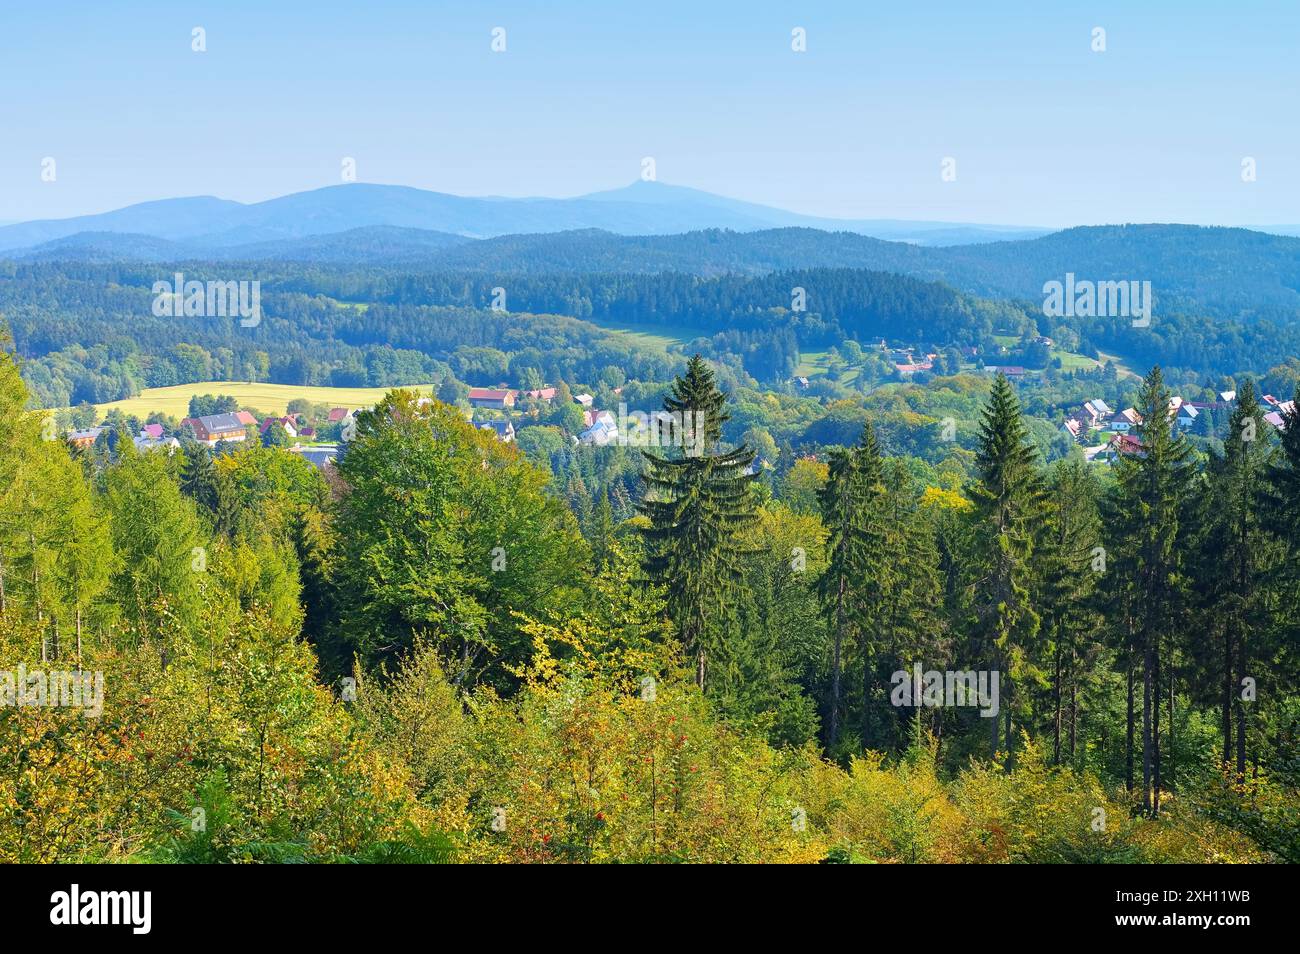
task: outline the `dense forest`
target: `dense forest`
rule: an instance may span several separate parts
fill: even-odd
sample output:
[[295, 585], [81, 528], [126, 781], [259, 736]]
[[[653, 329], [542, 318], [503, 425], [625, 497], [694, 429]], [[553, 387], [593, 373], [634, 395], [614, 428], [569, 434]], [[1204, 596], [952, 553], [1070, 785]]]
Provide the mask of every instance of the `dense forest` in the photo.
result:
[[409, 271], [490, 275], [566, 275], [678, 273], [712, 277], [828, 268], [882, 271], [946, 284], [976, 296], [1041, 301], [1043, 283], [1071, 272], [1093, 280], [1144, 279], [1158, 289], [1164, 313], [1199, 313], [1222, 320], [1261, 317], [1284, 323], [1300, 304], [1300, 238], [1248, 229], [1166, 224], [1074, 227], [1031, 240], [966, 242], [946, 247], [926, 247], [844, 231], [826, 231], [816, 228], [778, 228], [739, 232], [716, 228], [665, 235], [629, 235], [594, 229], [503, 235], [477, 240], [424, 229], [374, 225], [331, 234], [231, 246], [173, 242], [147, 235], [83, 232], [34, 249], [6, 251], [6, 255], [28, 262], [190, 262], [335, 264], [380, 268], [398, 266]]
[[[1046, 318], [1036, 303], [974, 298], [942, 284], [878, 272], [829, 268], [707, 278], [687, 273], [548, 275], [423, 272], [322, 264], [266, 263], [246, 265], [248, 279], [263, 282], [261, 321], [251, 329], [232, 318], [158, 317], [152, 312], [152, 284], [178, 268], [192, 280], [228, 280], [231, 266], [213, 262], [182, 265], [0, 262], [0, 312], [12, 331], [34, 406], [57, 408], [129, 398], [145, 388], [217, 380], [379, 387], [445, 382], [535, 387], [535, 379], [593, 382], [612, 370], [629, 379], [662, 382], [681, 368], [685, 353], [698, 351], [730, 369], [734, 384], [787, 388], [805, 353], [835, 349], [856, 356], [885, 342], [932, 354], [976, 348], [983, 363], [1046, 368], [1051, 357], [1030, 347], [1004, 357], [995, 336], [1048, 336], [1091, 360], [1115, 355], [1137, 368], [1160, 362], [1179, 384], [1250, 373], [1269, 376], [1268, 386], [1289, 394], [1297, 371], [1284, 369], [1300, 350], [1300, 326], [1268, 319], [1268, 309], [1244, 317], [1212, 318], [1199, 311], [1158, 313], [1149, 328], [1134, 328], [1128, 318]], [[607, 329], [628, 326], [671, 333], [687, 342], [673, 354], [654, 353]], [[860, 387], [897, 379], [889, 362], [855, 377]], [[947, 373], [956, 373], [964, 362], [945, 359]]]
[[[0, 856], [7, 860], [346, 861], [1262, 862], [1300, 860], [1299, 674], [1300, 418], [1292, 411], [1283, 432], [1270, 427], [1248, 377], [1217, 443], [1194, 442], [1169, 424], [1169, 388], [1157, 367], [1135, 389], [1142, 450], [1098, 471], [1073, 456], [1046, 464], [1006, 378], [981, 379], [977, 430], [937, 466], [898, 449], [887, 415], [856, 401], [838, 440], [779, 473], [755, 465], [764, 450], [735, 432], [766, 398], [729, 392], [717, 367], [698, 357], [679, 362], [657, 393], [666, 411], [697, 420], [705, 449], [591, 448], [567, 480], [467, 421], [460, 409], [398, 389], [363, 414], [338, 464], [319, 471], [296, 454], [252, 444], [136, 452], [130, 440], [72, 449], [33, 412], [15, 357], [0, 353], [0, 647], [13, 669], [0, 719]], [[34, 703], [64, 671], [97, 673], [101, 689], [72, 706]]]

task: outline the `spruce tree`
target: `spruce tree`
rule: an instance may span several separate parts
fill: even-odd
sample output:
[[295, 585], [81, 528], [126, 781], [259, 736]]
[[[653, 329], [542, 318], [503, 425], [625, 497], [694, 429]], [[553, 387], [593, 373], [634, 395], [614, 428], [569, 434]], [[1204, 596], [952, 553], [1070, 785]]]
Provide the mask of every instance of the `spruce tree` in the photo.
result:
[[833, 752], [838, 742], [841, 710], [844, 647], [854, 625], [861, 625], [863, 588], [869, 584], [871, 537], [882, 491], [882, 460], [873, 428], [869, 421], [864, 426], [858, 446], [851, 450], [836, 450], [831, 455], [828, 480], [819, 495], [823, 521], [829, 533], [828, 543], [829, 567], [821, 579], [822, 597], [831, 615], [831, 680], [827, 727], [827, 748]]
[[[1097, 504], [1099, 486], [1088, 465], [1077, 455], [1066, 461], [1058, 461], [1051, 471], [1047, 493], [1046, 529], [1039, 561], [1041, 578], [1042, 626], [1052, 667], [1051, 684], [1053, 760], [1060, 764], [1064, 747], [1073, 759], [1076, 752], [1080, 686], [1095, 665], [1100, 644], [1094, 636], [1100, 620], [1092, 601], [1099, 581], [1107, 570], [1104, 550], [1100, 550], [1100, 521]], [[1063, 744], [1063, 733], [1068, 730], [1068, 739]]]
[[1164, 663], [1171, 649], [1183, 608], [1186, 564], [1190, 537], [1186, 508], [1195, 467], [1189, 442], [1174, 429], [1170, 393], [1164, 384], [1161, 369], [1156, 365], [1144, 380], [1138, 399], [1140, 450], [1120, 458], [1117, 467], [1117, 502], [1114, 527], [1122, 556], [1120, 570], [1132, 585], [1133, 649], [1142, 666], [1142, 741], [1143, 809], [1158, 814], [1161, 788], [1160, 739], [1160, 705]]
[[713, 372], [698, 354], [689, 360], [685, 373], [675, 379], [663, 407], [682, 424], [682, 444], [663, 455], [645, 450], [644, 496], [638, 507], [649, 523], [643, 531], [648, 549], [643, 568], [650, 577], [665, 588], [667, 613], [693, 666], [697, 685], [705, 689], [711, 664], [726, 660], [727, 633], [741, 588], [743, 550], [736, 541], [737, 532], [755, 518], [756, 504], [750, 488], [757, 475], [750, 470], [755, 454], [743, 445], [727, 451], [720, 446], [723, 426], [729, 417], [724, 408], [728, 397], [718, 386]]
[[[981, 420], [976, 458], [976, 481], [971, 489], [981, 545], [974, 597], [976, 649], [990, 669], [1001, 672], [1001, 708], [1005, 718], [1007, 747], [1012, 741], [1013, 681], [1040, 678], [1035, 642], [1040, 630], [1040, 617], [1035, 608], [1033, 559], [1042, 529], [1044, 491], [1037, 470], [1038, 454], [1030, 442], [1018, 400], [1005, 376], [998, 373]], [[990, 721], [992, 752], [998, 752], [998, 727], [996, 717]]]
[[893, 672], [907, 667], [906, 663], [921, 661], [925, 668], [937, 668], [938, 661], [950, 657], [946, 630], [941, 621], [942, 585], [936, 528], [932, 520], [920, 510], [912, 476], [904, 459], [891, 457], [883, 468], [883, 494], [876, 524], [880, 529], [868, 551], [872, 557], [867, 577], [876, 582], [866, 591], [875, 604], [869, 607], [870, 618], [876, 622], [869, 630], [873, 643], [863, 645], [862, 656], [873, 663], [870, 680], [864, 669], [862, 736], [863, 749], [892, 746], [901, 751], [910, 736], [912, 715], [900, 707], [884, 724], [884, 732], [878, 744], [872, 745], [873, 700], [887, 698]]
[[1282, 561], [1283, 555], [1261, 527], [1261, 510], [1268, 504], [1267, 474], [1272, 451], [1263, 409], [1257, 399], [1253, 382], [1248, 379], [1241, 384], [1223, 447], [1223, 457], [1212, 459], [1209, 466], [1211, 507], [1199, 591], [1206, 601], [1213, 632], [1221, 642], [1221, 724], [1224, 765], [1234, 762], [1234, 729], [1236, 772], [1243, 777], [1247, 757], [1246, 704], [1242, 697], [1242, 680], [1255, 672], [1252, 656], [1260, 651], [1257, 644], [1269, 622], [1270, 602], [1263, 569]]

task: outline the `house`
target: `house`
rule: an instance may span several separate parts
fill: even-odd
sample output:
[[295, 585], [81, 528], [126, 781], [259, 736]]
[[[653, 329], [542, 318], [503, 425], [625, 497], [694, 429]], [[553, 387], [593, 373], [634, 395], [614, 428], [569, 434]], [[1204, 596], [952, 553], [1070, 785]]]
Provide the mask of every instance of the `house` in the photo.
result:
[[341, 422], [352, 413], [349, 409], [338, 407], [330, 409], [327, 416], [328, 422], [332, 424]]
[[139, 435], [140, 438], [152, 440], [158, 440], [162, 438], [164, 431], [163, 425], [155, 423], [143, 425]]
[[497, 439], [503, 443], [512, 443], [515, 437], [515, 430], [511, 422], [507, 421], [488, 421], [477, 424], [478, 429], [490, 431], [494, 432]]
[[248, 411], [241, 410], [235, 413], [235, 417], [245, 426], [257, 426], [258, 422], [256, 418]]
[[246, 412], [241, 412], [188, 418], [182, 421], [182, 426], [189, 427], [196, 441], [203, 443], [211, 447], [222, 441], [237, 442], [246, 440], [246, 423], [242, 416], [252, 417]]
[[296, 447], [289, 449], [289, 452], [299, 454], [318, 469], [325, 469], [327, 465], [332, 465], [340, 453], [338, 445], [323, 445], [316, 447]]
[[304, 426], [299, 428], [298, 432], [298, 436], [304, 439], [310, 440], [314, 440], [316, 436], [316, 428], [309, 426]]
[[545, 388], [530, 390], [524, 392], [526, 397], [533, 400], [548, 402], [554, 400], [558, 392], [556, 387], [546, 387]]
[[283, 417], [268, 417], [263, 421], [259, 431], [260, 434], [265, 435], [272, 426], [277, 423], [281, 425], [290, 438], [296, 438], [299, 434], [297, 420], [292, 417], [287, 416]]
[[1086, 421], [1088, 427], [1096, 427], [1113, 415], [1113, 411], [1100, 397], [1085, 402], [1082, 407], [1081, 420]]
[[[357, 421], [357, 412], [350, 409], [341, 421], [340, 433], [340, 440], [344, 442], [349, 442], [354, 439], [356, 431]], [[467, 412], [467, 420], [473, 412]]]
[[1186, 402], [1182, 402], [1178, 407], [1176, 411], [1176, 422], [1177, 426], [1184, 429], [1191, 428], [1196, 422], [1201, 412], [1194, 406]]
[[1074, 440], [1078, 441], [1085, 431], [1084, 423], [1076, 417], [1066, 418], [1062, 426], [1063, 430]]
[[471, 388], [468, 397], [470, 406], [476, 408], [484, 408], [502, 410], [511, 408], [516, 404], [517, 392], [510, 389], [484, 388]]
[[158, 438], [147, 437], [143, 429], [140, 434], [133, 439], [133, 444], [138, 451], [147, 451], [161, 448], [166, 450], [170, 455], [180, 448], [180, 442], [175, 438], [162, 438], [161, 431]]
[[793, 379], [795, 384], [799, 389], [804, 390], [808, 389], [810, 385], [809, 380], [806, 376], [797, 376]]
[[1107, 443], [1107, 450], [1111, 458], [1134, 455], [1141, 457], [1145, 455], [1141, 441], [1129, 434], [1117, 434]]
[[1229, 391], [1219, 392], [1218, 398], [1223, 404], [1228, 405], [1234, 404], [1236, 402], [1237, 392], [1235, 390]]
[[595, 412], [592, 422], [588, 428], [577, 436], [580, 443], [598, 446], [603, 446], [614, 442], [618, 437], [618, 430], [614, 416], [608, 411]]
[[1115, 414], [1110, 420], [1108, 429], [1114, 432], [1122, 434], [1126, 433], [1141, 423], [1141, 416], [1131, 407]]
[[1001, 374], [1009, 378], [1023, 377], [1027, 372], [1025, 368], [1021, 366], [985, 366], [985, 372], [992, 374]]
[[913, 374], [919, 371], [930, 371], [933, 367], [933, 363], [929, 361], [917, 363], [895, 363], [895, 368], [900, 375], [905, 377]]
[[72, 431], [67, 436], [67, 442], [73, 446], [79, 448], [84, 448], [93, 445], [101, 433], [105, 431], [105, 427], [100, 426], [82, 430]]
[[1282, 402], [1277, 405], [1277, 409], [1264, 415], [1264, 419], [1279, 431], [1286, 431], [1286, 420], [1288, 415], [1294, 415], [1296, 411], [1296, 404], [1294, 400]]
[[1263, 394], [1261, 400], [1265, 405], [1276, 408], [1280, 402], [1276, 397], [1270, 394]]
[[586, 393], [575, 395], [573, 397], [574, 402], [586, 408], [591, 408], [593, 405], [594, 399], [593, 395]]

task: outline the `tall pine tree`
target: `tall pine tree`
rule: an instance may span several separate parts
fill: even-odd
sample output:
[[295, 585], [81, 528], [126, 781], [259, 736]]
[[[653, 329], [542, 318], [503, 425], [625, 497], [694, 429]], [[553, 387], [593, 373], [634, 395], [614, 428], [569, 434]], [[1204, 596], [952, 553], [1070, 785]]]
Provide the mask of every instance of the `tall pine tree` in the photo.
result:
[[1158, 814], [1161, 788], [1160, 704], [1167, 657], [1172, 651], [1185, 600], [1185, 569], [1191, 545], [1186, 509], [1195, 468], [1190, 445], [1174, 426], [1170, 392], [1165, 386], [1161, 369], [1157, 366], [1145, 377], [1138, 399], [1140, 449], [1121, 457], [1117, 464], [1117, 502], [1113, 527], [1118, 541], [1121, 569], [1133, 590], [1133, 658], [1141, 661], [1142, 687], [1142, 802], [1144, 810]]
[[[980, 537], [979, 566], [974, 592], [975, 648], [991, 669], [1001, 672], [1001, 708], [1005, 718], [1006, 746], [1011, 749], [1014, 682], [1041, 678], [1036, 645], [1041, 623], [1034, 601], [1035, 575], [1033, 560], [1042, 529], [1044, 490], [1037, 470], [1038, 454], [1030, 443], [1019, 403], [1005, 375], [998, 374], [981, 420], [976, 459], [977, 479], [971, 490]], [[997, 718], [989, 719], [992, 752], [999, 751]]]
[[829, 567], [821, 578], [822, 597], [830, 615], [831, 637], [831, 683], [828, 703], [827, 748], [833, 752], [838, 742], [841, 717], [843, 661], [846, 642], [862, 624], [864, 589], [876, 583], [871, 574], [873, 559], [879, 551], [878, 541], [879, 502], [883, 493], [881, 453], [870, 421], [864, 425], [859, 444], [851, 450], [837, 450], [832, 452], [827, 483], [819, 493], [823, 521], [828, 531]]
[[751, 468], [755, 454], [743, 445], [727, 451], [720, 446], [723, 426], [729, 417], [724, 408], [728, 397], [718, 386], [713, 372], [698, 354], [689, 360], [685, 373], [675, 379], [663, 407], [681, 424], [682, 444], [663, 455], [645, 450], [644, 494], [638, 510], [649, 520], [643, 532], [648, 547], [643, 569], [665, 589], [667, 613], [693, 666], [698, 687], [705, 689], [711, 664], [725, 663], [734, 607], [740, 596], [744, 551], [736, 541], [737, 532], [755, 518], [756, 504], [750, 487], [757, 475]]

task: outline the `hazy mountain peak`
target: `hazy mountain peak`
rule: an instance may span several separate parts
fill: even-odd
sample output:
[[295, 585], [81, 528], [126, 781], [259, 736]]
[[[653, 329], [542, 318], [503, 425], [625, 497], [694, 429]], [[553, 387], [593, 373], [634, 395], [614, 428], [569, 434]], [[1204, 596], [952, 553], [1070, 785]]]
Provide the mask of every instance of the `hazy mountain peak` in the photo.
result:
[[945, 223], [846, 220], [815, 217], [671, 184], [638, 180], [626, 186], [567, 199], [458, 196], [400, 185], [372, 183], [337, 184], [248, 204], [207, 196], [154, 200], [95, 215], [0, 226], [0, 251], [29, 248], [87, 231], [137, 234], [213, 248], [220, 248], [381, 226], [426, 230], [477, 238], [526, 233], [546, 233], [593, 228], [623, 235], [664, 235], [711, 229], [727, 229], [743, 232], [794, 226], [856, 233], [889, 240], [934, 245], [1030, 237], [1046, 231]]

